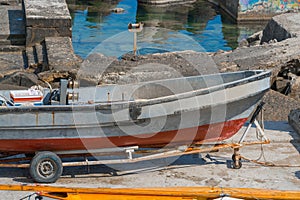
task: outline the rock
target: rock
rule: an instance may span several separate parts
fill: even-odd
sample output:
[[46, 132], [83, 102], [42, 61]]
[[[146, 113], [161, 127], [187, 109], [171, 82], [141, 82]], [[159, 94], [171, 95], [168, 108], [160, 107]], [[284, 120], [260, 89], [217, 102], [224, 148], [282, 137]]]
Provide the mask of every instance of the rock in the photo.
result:
[[286, 39], [299, 36], [300, 32], [300, 13], [286, 13], [288, 14], [284, 14], [273, 17], [267, 25], [263, 31], [263, 35], [261, 41], [261, 43], [268, 42], [275, 39], [279, 42]]
[[298, 77], [300, 74], [300, 64], [299, 59], [293, 59], [281, 66], [280, 70], [275, 73], [273, 73], [275, 78], [271, 88], [282, 93], [283, 94], [287, 95], [292, 98], [298, 101], [300, 100], [300, 77]]
[[[128, 59], [116, 60], [112, 62], [106, 69], [101, 79], [100, 83], [118, 83], [120, 84], [136, 82], [170, 78], [203, 74], [207, 74], [218, 73], [219, 71], [213, 60], [207, 53], [203, 53], [191, 51], [186, 51], [182, 52], [178, 52], [160, 53], [149, 55], [136, 56], [137, 60]], [[122, 72], [123, 75], [118, 78], [112, 77], [107, 74], [112, 72]], [[130, 58], [130, 56], [126, 56], [126, 58]]]
[[226, 72], [230, 72], [239, 71], [239, 67], [236, 63], [232, 62], [226, 62], [222, 63], [222, 65], [223, 69], [222, 67], [220, 70], [221, 73]]
[[300, 102], [300, 77], [298, 77], [293, 80], [294, 81], [292, 85], [291, 86], [291, 91], [289, 95], [289, 97], [290, 97]]
[[121, 13], [125, 11], [125, 9], [121, 8], [115, 8], [110, 11], [117, 13]]
[[80, 67], [78, 71], [78, 80], [80, 80], [80, 85], [83, 86], [98, 85], [101, 80], [101, 77], [110, 72], [117, 72], [117, 70], [111, 70], [107, 71], [107, 70], [113, 62], [117, 60], [117, 58], [104, 56], [103, 54], [98, 53], [95, 53], [91, 54], [82, 62]]
[[12, 5], [10, 6], [15, 5], [19, 5], [19, 1], [13, 0], [0, 0], [0, 5]]
[[291, 38], [280, 42], [269, 44], [255, 46], [251, 46], [247, 48], [240, 48], [236, 49], [230, 53], [220, 53], [213, 55], [213, 59], [219, 68], [222, 69], [228, 67], [223, 63], [234, 63], [239, 66], [239, 70], [258, 69], [270, 69], [279, 68], [288, 62], [293, 59], [300, 59], [300, 50], [299, 46], [300, 42], [300, 38], [296, 37], [297, 38]]
[[13, 85], [9, 84], [1, 84], [0, 82], [0, 90], [23, 90], [28, 89], [28, 87], [20, 86]]
[[293, 109], [295, 110], [291, 110], [290, 114], [289, 112], [288, 121], [289, 123], [298, 134], [300, 135], [300, 109]]
[[286, 121], [288, 120], [288, 116], [291, 110], [295, 109], [300, 108], [300, 102], [286, 96], [278, 92], [271, 90], [263, 97], [263, 101], [267, 103], [265, 104], [264, 109], [264, 119], [267, 121]]
[[248, 47], [249, 45], [249, 41], [248, 43], [247, 39], [242, 39], [239, 43], [239, 47]]
[[38, 74], [39, 79], [46, 82], [51, 83], [51, 84], [55, 82], [59, 82], [61, 78], [62, 79], [76, 79], [76, 77], [77, 71], [75, 70], [73, 71], [59, 71], [61, 72], [55, 71], [45, 71]]
[[[227, 68], [229, 62], [231, 66], [238, 65], [238, 70], [259, 69], [271, 69], [279, 72], [281, 66], [283, 66], [291, 60], [300, 58], [300, 39], [298, 36], [300, 32], [300, 13], [289, 13], [274, 17], [269, 23], [264, 30], [262, 36], [261, 43], [266, 42], [275, 41], [279, 41], [274, 43], [266, 43], [262, 45], [251, 46], [247, 48], [238, 48], [230, 52], [219, 53], [212, 55], [213, 59], [221, 71]], [[261, 37], [259, 32], [258, 34], [253, 35], [251, 40], [250, 38], [248, 42], [251, 43], [252, 39], [255, 40]], [[285, 35], [285, 33], [289, 34], [291, 35]]]
[[251, 45], [256, 44], [257, 41], [260, 42], [263, 34], [263, 31], [259, 31], [259, 32], [253, 34], [247, 38], [248, 43]]
[[7, 76], [0, 80], [0, 84], [12, 85], [17, 86], [30, 87], [38, 84], [38, 77], [34, 74], [26, 72], [17, 72], [11, 75]]
[[2, 77], [11, 75], [11, 74], [24, 70], [25, 65], [22, 52], [0, 52], [0, 73]]
[[118, 78], [117, 84], [125, 84], [143, 82], [157, 80], [163, 79], [176, 78], [182, 76], [182, 75], [172, 68], [171, 68], [167, 65], [165, 65], [157, 63], [149, 63], [138, 66], [137, 68], [134, 68], [125, 75]]

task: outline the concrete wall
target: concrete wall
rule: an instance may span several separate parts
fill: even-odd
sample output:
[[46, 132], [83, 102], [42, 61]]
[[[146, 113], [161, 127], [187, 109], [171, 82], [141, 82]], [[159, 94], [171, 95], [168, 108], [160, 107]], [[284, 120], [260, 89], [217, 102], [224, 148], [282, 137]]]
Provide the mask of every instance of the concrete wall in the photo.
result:
[[269, 20], [272, 16], [289, 11], [299, 11], [300, 7], [300, 0], [239, 0], [239, 6], [237, 18], [238, 21], [249, 21], [254, 20], [252, 21], [261, 20]]
[[239, 5], [239, 0], [209, 0], [210, 2], [215, 3], [216, 3], [224, 10], [230, 15], [234, 18], [236, 19], [238, 17]]
[[290, 11], [298, 12], [300, 9], [300, 0], [207, 0], [219, 6], [235, 19], [238, 21], [251, 21], [266, 20], [270, 20], [274, 16], [278, 14]]
[[161, 5], [176, 4], [189, 3], [197, 1], [195, 0], [138, 0], [139, 3], [153, 5]]
[[281, 12], [290, 10], [299, 9], [300, 7], [300, 1], [298, 0], [239, 0], [240, 7], [239, 8], [239, 12], [245, 12], [250, 11], [261, 10], [265, 12]]
[[[220, 6], [224, 10], [235, 19], [238, 21], [250, 21], [265, 20], [269, 20], [275, 15], [289, 11], [300, 11], [300, 0], [207, 0]], [[184, 3], [188, 2], [184, 0], [137, 0], [141, 3], [161, 5], [163, 4], [176, 3]], [[189, 1], [194, 1], [190, 0]]]

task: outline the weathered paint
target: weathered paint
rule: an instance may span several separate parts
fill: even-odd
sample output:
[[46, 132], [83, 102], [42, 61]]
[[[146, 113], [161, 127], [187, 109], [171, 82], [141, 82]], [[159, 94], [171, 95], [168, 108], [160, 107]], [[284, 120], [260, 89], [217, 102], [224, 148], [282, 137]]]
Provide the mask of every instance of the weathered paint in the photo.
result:
[[[202, 126], [183, 129], [181, 130], [174, 130], [162, 132], [153, 135], [152, 133], [140, 135], [137, 137], [128, 135], [128, 136], [117, 137], [117, 136], [106, 138], [101, 137], [79, 138], [81, 137], [73, 138], [52, 138], [30, 139], [10, 139], [0, 140], [0, 144], [1, 148], [9, 152], [12, 152], [16, 150], [20, 152], [28, 152], [43, 151], [47, 150], [52, 151], [67, 151], [89, 149], [94, 149], [133, 146], [137, 145], [141, 147], [153, 147], [154, 145], [157, 147], [162, 147], [166, 145], [181, 145], [189, 144], [201, 141], [201, 142], [220, 141], [227, 139], [233, 136], [243, 125], [246, 122], [247, 118], [240, 119], [214, 124], [207, 124]], [[221, 128], [221, 133], [218, 132]]]
[[[235, 134], [245, 121], [263, 95], [269, 88], [270, 71], [249, 71], [228, 73], [172, 79], [150, 82], [144, 82], [140, 91], [132, 90], [138, 85], [123, 85], [119, 91], [136, 91], [136, 101], [114, 102], [93, 105], [87, 104], [34, 106], [29, 107], [15, 106], [7, 107], [0, 110], [0, 152], [32, 152], [42, 150], [56, 151], [89, 149], [108, 148], [119, 146], [139, 146], [176, 144], [180, 143], [189, 144], [193, 142], [223, 140]], [[129, 116], [131, 104], [141, 109], [134, 123]], [[156, 87], [158, 82], [168, 88], [178, 88], [175, 96]], [[84, 89], [82, 95], [88, 92]], [[121, 98], [121, 94], [116, 95]]]
[[299, 9], [300, 7], [300, 0], [239, 0], [239, 11], [242, 12], [256, 11], [267, 12], [283, 12], [285, 11]]

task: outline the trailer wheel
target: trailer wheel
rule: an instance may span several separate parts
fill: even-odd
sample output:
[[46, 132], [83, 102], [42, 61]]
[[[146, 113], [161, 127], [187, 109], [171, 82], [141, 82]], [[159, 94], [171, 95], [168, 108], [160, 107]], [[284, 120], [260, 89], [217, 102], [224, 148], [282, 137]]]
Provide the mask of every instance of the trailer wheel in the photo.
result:
[[29, 172], [32, 178], [35, 182], [42, 183], [52, 183], [56, 181], [61, 175], [63, 170], [62, 163], [61, 159], [54, 153], [46, 151], [42, 152], [39, 152], [35, 155], [31, 161], [29, 169]]

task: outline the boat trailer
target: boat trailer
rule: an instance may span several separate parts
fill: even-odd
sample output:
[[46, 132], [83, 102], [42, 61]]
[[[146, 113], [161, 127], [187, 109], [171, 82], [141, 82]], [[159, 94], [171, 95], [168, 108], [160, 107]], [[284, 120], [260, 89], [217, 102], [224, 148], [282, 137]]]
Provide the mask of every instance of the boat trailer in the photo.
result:
[[[243, 134], [238, 143], [220, 144], [211, 145], [206, 147], [202, 144], [194, 144], [191, 146], [182, 146], [172, 149], [165, 150], [149, 149], [142, 149], [137, 146], [133, 146], [129, 147], [108, 149], [90, 150], [84, 153], [80, 151], [53, 152], [45, 151], [38, 152], [34, 155], [29, 155], [25, 154], [25, 157], [17, 157], [10, 155], [3, 155], [0, 161], [0, 167], [28, 168], [31, 176], [35, 182], [44, 183], [50, 183], [54, 182], [62, 175], [63, 167], [80, 166], [86, 166], [106, 164], [134, 163], [148, 160], [159, 159], [176, 156], [180, 156], [192, 154], [214, 152], [226, 148], [232, 148], [234, 152], [232, 156], [232, 168], [237, 169], [242, 168], [242, 163], [241, 161], [242, 157], [239, 152], [240, 149], [245, 146], [261, 144], [269, 144], [270, 142], [265, 136], [263, 128], [257, 120], [259, 113], [263, 116], [261, 112], [264, 104], [263, 102], [258, 105], [250, 120], [250, 122]], [[91, 155], [103, 156], [104, 155], [121, 154], [125, 153], [128, 157], [124, 159], [100, 160], [88, 160]], [[257, 127], [257, 141], [249, 142], [243, 142], [253, 124]], [[85, 161], [68, 161], [62, 162], [61, 158], [66, 158], [69, 157], [84, 157]], [[143, 155], [136, 158], [134, 155]]]

